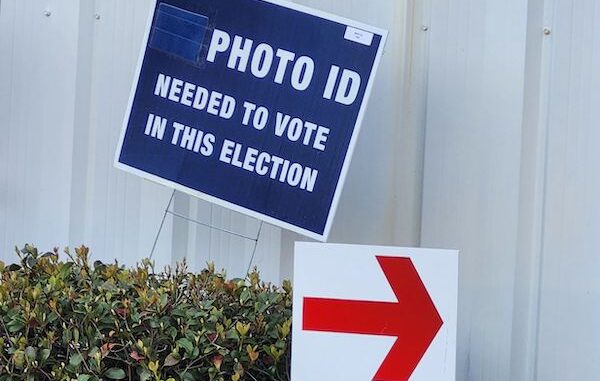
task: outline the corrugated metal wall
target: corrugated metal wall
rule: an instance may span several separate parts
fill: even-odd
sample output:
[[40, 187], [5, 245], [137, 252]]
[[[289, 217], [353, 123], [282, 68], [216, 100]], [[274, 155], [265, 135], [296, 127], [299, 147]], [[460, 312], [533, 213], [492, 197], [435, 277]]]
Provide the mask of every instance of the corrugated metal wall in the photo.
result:
[[579, 1], [553, 0], [547, 5], [546, 16], [548, 25], [552, 30], [546, 44], [548, 77], [544, 79], [547, 90], [543, 112], [546, 137], [546, 153], [543, 231], [541, 242], [539, 321], [537, 340], [537, 379], [542, 380], [576, 379], [581, 380], [599, 379], [600, 363], [594, 360], [600, 357], [600, 261], [600, 165], [600, 51], [600, 4], [593, 0]]
[[[3, 255], [15, 243], [24, 242], [29, 232], [34, 232], [34, 238], [41, 239], [40, 245], [50, 246], [60, 242], [68, 242], [69, 230], [69, 219], [74, 135], [75, 91], [76, 86], [79, 10], [78, 6], [69, 1], [56, 2], [54, 9], [54, 18], [44, 16], [45, 8], [37, 1], [5, 1], [1, 2], [0, 19], [0, 129], [2, 137], [0, 141], [0, 238]], [[53, 241], [40, 237], [53, 237]], [[35, 234], [44, 231], [43, 235]]]
[[[600, 366], [596, 359], [600, 354], [600, 282], [599, 278], [600, 178], [596, 163], [600, 162], [600, 75], [596, 68], [600, 66], [600, 5], [594, 0], [373, 0], [301, 0], [297, 2], [390, 29], [390, 37], [334, 225], [332, 242], [419, 245], [461, 249], [459, 319], [458, 380], [507, 381], [597, 380]], [[31, 241], [44, 248], [86, 242], [101, 259], [132, 263], [148, 255], [171, 191], [113, 169], [112, 159], [150, 4], [150, 0], [0, 0], [0, 251], [0, 257], [12, 261], [11, 246]], [[212, 259], [236, 276], [245, 272], [253, 244], [168, 216], [155, 257], [161, 265], [187, 257], [195, 269]], [[268, 280], [291, 276], [291, 242], [300, 237], [268, 226], [263, 233], [255, 262]], [[177, 213], [253, 236], [258, 228], [258, 222], [177, 193], [173, 204]]]
[[598, 269], [600, 260], [597, 231], [600, 227], [599, 150], [595, 148], [600, 141], [600, 115], [596, 106], [600, 92], [598, 68], [600, 33], [600, 4], [593, 0], [516, 0], [502, 1], [449, 0], [433, 2], [431, 29], [422, 220], [422, 246], [460, 247], [459, 330], [458, 380], [597, 380], [599, 375], [600, 331], [596, 326], [600, 312]]
[[510, 380], [511, 329], [513, 316], [513, 290], [516, 254], [523, 100], [527, 10], [526, 0], [494, 1], [451, 1], [436, 1], [432, 9], [430, 62], [423, 197], [422, 238], [421, 244], [426, 247], [460, 248], [459, 313], [459, 343], [458, 362], [459, 379], [478, 380]]

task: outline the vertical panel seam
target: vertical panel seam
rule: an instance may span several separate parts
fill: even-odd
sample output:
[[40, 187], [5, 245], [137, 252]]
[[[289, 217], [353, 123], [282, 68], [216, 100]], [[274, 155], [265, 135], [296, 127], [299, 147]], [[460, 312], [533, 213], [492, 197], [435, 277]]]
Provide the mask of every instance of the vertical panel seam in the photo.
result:
[[[424, 111], [423, 122], [423, 131], [421, 152], [420, 156], [421, 164], [420, 173], [421, 171], [421, 177], [419, 183], [419, 207], [419, 218], [418, 227], [416, 230], [416, 244], [420, 247], [422, 243], [423, 223], [423, 214], [425, 198], [423, 193], [425, 188], [425, 171], [426, 153], [428, 116], [429, 96], [429, 79], [430, 69], [429, 64], [431, 57], [431, 51], [430, 36], [428, 40], [426, 52], [427, 56], [425, 62], [427, 62], [427, 68], [425, 68], [424, 98], [423, 113]], [[431, 30], [435, 27], [431, 23], [431, 15], [430, 11], [432, 6], [432, 0], [424, 0], [422, 3], [423, 14], [421, 15], [422, 19], [427, 21], [428, 29]], [[415, 18], [416, 5], [415, 5], [411, 14], [410, 17]]]
[[[539, 227], [539, 244], [536, 255], [537, 263], [535, 285], [537, 288], [535, 295], [535, 329], [533, 346], [532, 350], [533, 354], [533, 381], [538, 380], [539, 372], [539, 356], [541, 320], [542, 288], [543, 284], [545, 242], [546, 228], [546, 222], [548, 178], [548, 165], [549, 155], [548, 151], [550, 134], [549, 127], [549, 98], [551, 93], [552, 85], [551, 75], [554, 62], [552, 40], [544, 37], [542, 48], [542, 77], [541, 81], [542, 91], [539, 93], [542, 98], [540, 105], [540, 121], [541, 135], [539, 139], [543, 141], [541, 149], [544, 150], [540, 155], [543, 159], [541, 186], [540, 192], [541, 196], [540, 204]], [[543, 20], [546, 25], [551, 25], [554, 20], [554, 15], [556, 4], [555, 0], [545, 0], [544, 13]]]

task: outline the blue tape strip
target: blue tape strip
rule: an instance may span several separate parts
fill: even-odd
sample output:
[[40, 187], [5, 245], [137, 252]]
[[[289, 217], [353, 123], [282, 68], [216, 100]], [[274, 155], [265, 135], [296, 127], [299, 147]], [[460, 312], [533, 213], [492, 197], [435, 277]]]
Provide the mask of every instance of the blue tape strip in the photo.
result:
[[206, 25], [197, 24], [171, 15], [158, 13], [154, 26], [154, 27], [193, 41], [201, 41], [203, 39], [206, 29]]
[[[160, 3], [157, 11], [164, 13], [181, 18], [194, 23], [201, 24], [206, 23], [207, 19], [205, 16], [165, 3]], [[204, 19], [204, 21], [201, 20]]]
[[193, 63], [197, 63], [208, 23], [208, 17], [188, 11], [165, 3], [161, 3], [158, 8], [148, 46], [179, 57]]

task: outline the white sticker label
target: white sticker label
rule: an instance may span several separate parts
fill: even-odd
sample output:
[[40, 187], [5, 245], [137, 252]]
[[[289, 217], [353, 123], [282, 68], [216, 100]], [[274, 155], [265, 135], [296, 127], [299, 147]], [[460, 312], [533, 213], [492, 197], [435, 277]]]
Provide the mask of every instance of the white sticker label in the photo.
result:
[[345, 39], [359, 43], [367, 46], [371, 46], [373, 40], [374, 34], [366, 31], [349, 26], [347, 26], [345, 34]]

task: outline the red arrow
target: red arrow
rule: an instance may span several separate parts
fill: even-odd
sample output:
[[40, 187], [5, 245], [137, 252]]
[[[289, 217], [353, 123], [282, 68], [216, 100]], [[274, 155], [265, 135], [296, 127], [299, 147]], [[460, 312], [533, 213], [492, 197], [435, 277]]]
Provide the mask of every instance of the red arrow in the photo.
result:
[[303, 315], [303, 330], [312, 331], [389, 336], [398, 338], [374, 377], [372, 381], [407, 381], [410, 377], [443, 324], [442, 320], [434, 304], [412, 262], [409, 258], [387, 257], [378, 256], [377, 259], [399, 302], [382, 302], [311, 298], [304, 298]]

